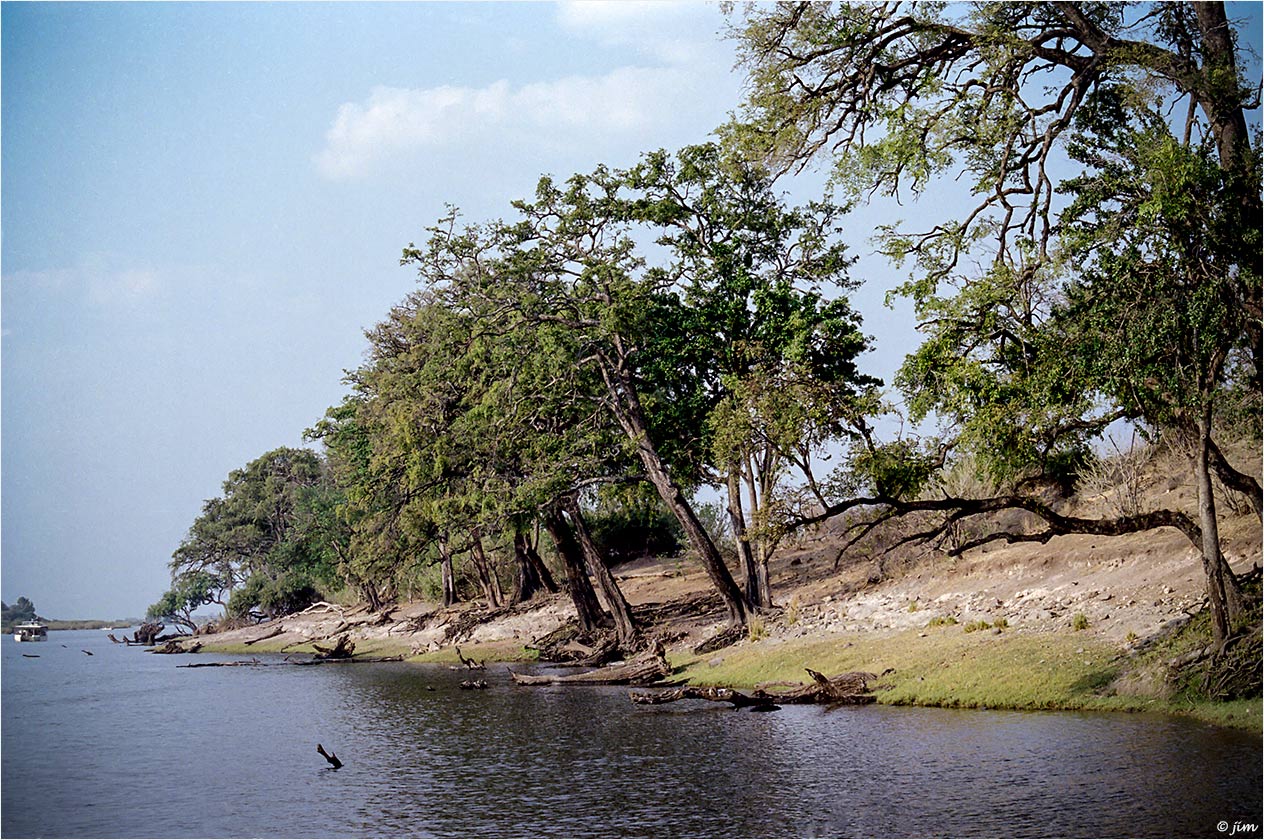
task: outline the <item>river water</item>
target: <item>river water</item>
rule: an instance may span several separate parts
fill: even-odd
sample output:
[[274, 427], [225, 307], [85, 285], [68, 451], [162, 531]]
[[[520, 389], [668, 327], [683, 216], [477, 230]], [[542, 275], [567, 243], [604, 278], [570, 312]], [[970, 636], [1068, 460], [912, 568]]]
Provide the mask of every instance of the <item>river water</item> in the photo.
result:
[[[527, 688], [513, 686], [503, 669], [489, 669], [487, 691], [460, 691], [461, 671], [403, 663], [186, 669], [177, 665], [243, 657], [159, 656], [109, 643], [100, 631], [52, 633], [43, 645], [3, 641], [0, 834], [9, 837], [705, 836], [709, 837], [892, 836], [1230, 836], [1235, 823], [1261, 824], [1261, 738], [1182, 719], [1139, 715], [992, 712], [860, 707], [835, 710], [799, 706], [763, 715], [695, 701], [656, 707], [633, 706], [619, 688]], [[320, 741], [346, 763], [333, 771], [314, 750]]]

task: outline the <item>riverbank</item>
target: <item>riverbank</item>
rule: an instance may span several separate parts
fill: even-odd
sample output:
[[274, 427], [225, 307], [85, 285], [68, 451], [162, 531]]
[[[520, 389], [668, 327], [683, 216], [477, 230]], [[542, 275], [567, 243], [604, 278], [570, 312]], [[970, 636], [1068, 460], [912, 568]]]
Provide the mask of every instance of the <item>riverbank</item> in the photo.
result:
[[[744, 689], [806, 680], [805, 667], [829, 674], [857, 670], [883, 674], [874, 691], [879, 704], [1017, 710], [1084, 710], [1184, 714], [1209, 723], [1257, 732], [1264, 730], [1264, 710], [1259, 699], [1228, 702], [1190, 701], [1167, 679], [1171, 663], [1197, 643], [1178, 631], [1152, 643], [1119, 645], [1099, 634], [1067, 628], [1053, 631], [940, 622], [924, 613], [920, 624], [904, 629], [796, 632], [796, 618], [783, 609], [753, 636], [712, 654], [692, 653], [693, 634], [668, 649], [674, 680]], [[423, 604], [407, 605], [389, 616], [401, 620], [384, 624], [380, 614], [328, 607], [254, 628], [201, 638], [203, 651], [245, 655], [264, 653], [304, 654], [314, 652], [313, 645], [345, 632], [355, 639], [357, 657], [401, 656], [408, 661], [459, 665], [459, 656], [492, 664], [532, 661], [537, 657], [524, 630], [556, 629], [568, 617], [564, 601], [558, 598], [478, 626], [473, 638], [437, 642], [453, 624], [468, 623], [473, 607], [438, 612]]]
[[[988, 546], [954, 557], [928, 548], [889, 553], [861, 545], [839, 558], [840, 532], [828, 526], [780, 549], [769, 567], [776, 608], [752, 620], [747, 638], [708, 655], [692, 650], [725, 627], [725, 612], [700, 565], [687, 558], [642, 558], [614, 569], [643, 635], [663, 638], [677, 680], [747, 689], [766, 683], [803, 681], [806, 667], [829, 675], [857, 669], [882, 674], [875, 697], [884, 704], [1006, 709], [1086, 709], [1175, 713], [1258, 732], [1264, 728], [1260, 699], [1222, 703], [1194, 700], [1178, 669], [1207, 642], [1195, 616], [1204, 608], [1204, 581], [1199, 557], [1184, 537], [1170, 528], [1113, 538], [1068, 534], [1047, 542]], [[402, 656], [414, 661], [457, 663], [456, 646], [467, 657], [501, 663], [535, 658], [534, 644], [575, 619], [574, 607], [560, 592], [508, 608], [490, 609], [481, 601], [445, 608], [422, 602], [398, 604], [376, 614], [363, 606], [324, 604], [265, 624], [199, 638], [203, 651], [244, 654], [266, 651], [297, 654], [344, 633], [353, 638], [358, 656]], [[1262, 563], [1261, 522], [1247, 511], [1226, 516], [1220, 529], [1225, 556], [1239, 574]], [[1164, 484], [1162, 503], [1180, 508], [1194, 503], [1189, 486]]]

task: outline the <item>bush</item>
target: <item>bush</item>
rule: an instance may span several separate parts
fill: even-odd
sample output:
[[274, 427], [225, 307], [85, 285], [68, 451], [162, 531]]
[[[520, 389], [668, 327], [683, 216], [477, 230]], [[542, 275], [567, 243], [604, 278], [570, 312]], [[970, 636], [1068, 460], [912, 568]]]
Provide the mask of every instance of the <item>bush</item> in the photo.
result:
[[931, 619], [926, 626], [928, 627], [949, 626], [958, 624], [957, 619], [953, 616], [937, 616]]
[[1089, 626], [1089, 621], [1087, 617], [1084, 613], [1078, 613], [1072, 618], [1071, 626], [1074, 631], [1081, 631], [1087, 629]]
[[978, 620], [967, 623], [963, 628], [964, 632], [970, 633], [982, 630], [990, 629], [991, 625], [986, 620]]
[[585, 520], [595, 542], [612, 564], [618, 564], [646, 556], [674, 555], [683, 546], [683, 534], [676, 519], [666, 512], [657, 498], [636, 497], [631, 499], [603, 500], [595, 511], [585, 513]]
[[321, 600], [321, 594], [306, 574], [301, 572], [286, 573], [275, 580], [261, 574], [252, 575], [241, 588], [234, 591], [229, 599], [227, 610], [229, 615], [236, 618], [245, 617], [257, 609], [270, 618], [297, 612]]

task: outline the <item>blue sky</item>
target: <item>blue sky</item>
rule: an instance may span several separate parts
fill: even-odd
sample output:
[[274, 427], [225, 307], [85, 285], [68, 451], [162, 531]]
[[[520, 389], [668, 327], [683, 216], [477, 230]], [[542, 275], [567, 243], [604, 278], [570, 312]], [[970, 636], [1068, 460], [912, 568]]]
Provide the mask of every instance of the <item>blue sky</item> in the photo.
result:
[[713, 7], [627, 4], [3, 4], [2, 14], [3, 250], [3, 598], [28, 596], [47, 617], [139, 616], [168, 585], [167, 561], [205, 499], [218, 494], [228, 471], [279, 445], [302, 445], [301, 434], [343, 395], [342, 372], [359, 364], [365, 345], [362, 333], [416, 285], [398, 257], [451, 202], [475, 219], [505, 212], [511, 199], [528, 195], [538, 177], [631, 163], [641, 151], [702, 141], [738, 101], [732, 49], [717, 36], [723, 19]]
[[[34, 4], [5, 2], [0, 8], [2, 187], [2, 589], [7, 603], [25, 594], [45, 616], [110, 618], [141, 614], [168, 586], [167, 561], [206, 498], [217, 495], [227, 473], [277, 445], [302, 445], [301, 434], [343, 395], [342, 372], [359, 364], [365, 345], [362, 333], [415, 286], [412, 272], [398, 265], [400, 252], [453, 203], [474, 220], [505, 213], [510, 200], [528, 195], [540, 173], [564, 176], [603, 163], [626, 166], [642, 151], [703, 141], [738, 103], [740, 82], [717, 8], [694, 3], [364, 3]], [[869, 281], [857, 301], [882, 349], [869, 358], [871, 372], [887, 378], [916, 339], [907, 308], [887, 310], [880, 303], [900, 273], [868, 257], [857, 270]], [[786, 185], [801, 199], [816, 197], [821, 178]], [[868, 212], [854, 240], [860, 251], [882, 212]]]

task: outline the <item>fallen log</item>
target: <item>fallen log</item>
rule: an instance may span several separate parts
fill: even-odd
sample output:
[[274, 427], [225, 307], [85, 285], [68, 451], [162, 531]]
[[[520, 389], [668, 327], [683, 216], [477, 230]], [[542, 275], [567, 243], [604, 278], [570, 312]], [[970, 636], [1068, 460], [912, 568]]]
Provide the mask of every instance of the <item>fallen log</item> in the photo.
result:
[[335, 771], [344, 765], [337, 757], [335, 753], [330, 753], [325, 750], [321, 744], [318, 744], [316, 749], [319, 754], [323, 756]]
[[313, 665], [358, 664], [374, 663], [397, 662], [403, 661], [404, 655], [394, 656], [350, 658], [317, 658], [305, 661], [276, 663], [282, 665], [308, 666]]
[[644, 685], [660, 681], [671, 673], [661, 642], [656, 639], [650, 649], [639, 658], [630, 662], [616, 663], [582, 673], [562, 675], [534, 675], [517, 673], [509, 670], [514, 683], [521, 685], [581, 684], [594, 685]]
[[285, 663], [266, 663], [260, 662], [257, 658], [249, 661], [208, 662], [193, 663], [175, 666], [179, 668], [196, 668], [219, 667], [230, 667], [255, 666], [262, 667], [268, 664], [287, 664]]
[[872, 695], [870, 685], [879, 676], [866, 672], [850, 672], [829, 678], [811, 669], [805, 669], [813, 679], [813, 683], [803, 684], [781, 692], [770, 692], [758, 687], [748, 695], [726, 687], [685, 686], [657, 692], [629, 692], [631, 702], [644, 705], [658, 705], [685, 699], [698, 699], [716, 702], [728, 702], [735, 708], [750, 708], [756, 711], [772, 711], [780, 704], [806, 704], [861, 705], [874, 702], [876, 698]]
[[268, 639], [273, 638], [285, 632], [283, 626], [277, 626], [266, 634], [243, 642], [243, 645], [249, 646]]
[[117, 638], [111, 633], [107, 634], [107, 638], [113, 643], [118, 644], [122, 644], [123, 642]]
[[185, 654], [198, 652], [203, 646], [201, 642], [196, 642], [186, 649], [178, 640], [173, 639], [167, 641], [163, 647], [159, 648], [154, 648], [149, 652], [157, 654]]
[[312, 647], [316, 651], [316, 655], [319, 660], [327, 660], [350, 659], [354, 653], [355, 645], [347, 634], [337, 639], [333, 647], [329, 648], [313, 643]]
[[477, 661], [465, 657], [461, 652], [458, 646], [453, 646], [458, 659], [465, 668], [471, 670], [485, 670], [485, 660]]

